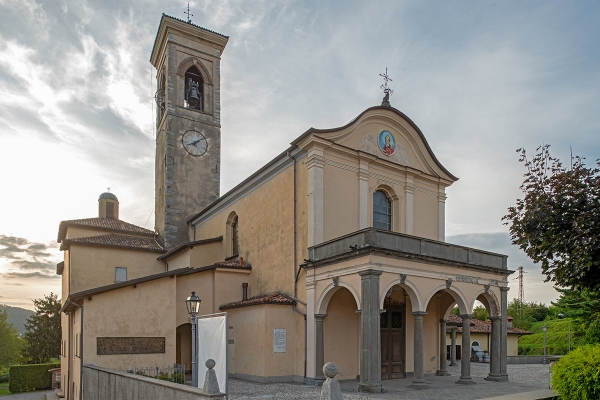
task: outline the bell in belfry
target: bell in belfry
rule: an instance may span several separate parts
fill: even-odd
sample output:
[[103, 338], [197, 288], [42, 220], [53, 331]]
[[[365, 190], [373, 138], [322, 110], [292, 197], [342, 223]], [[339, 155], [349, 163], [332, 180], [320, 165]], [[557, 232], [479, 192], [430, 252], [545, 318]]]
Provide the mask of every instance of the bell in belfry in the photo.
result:
[[194, 82], [191, 78], [188, 78], [188, 87], [186, 95], [186, 99], [189, 108], [194, 109], [201, 110], [201, 104], [202, 102], [201, 97], [200, 86], [198, 82]]

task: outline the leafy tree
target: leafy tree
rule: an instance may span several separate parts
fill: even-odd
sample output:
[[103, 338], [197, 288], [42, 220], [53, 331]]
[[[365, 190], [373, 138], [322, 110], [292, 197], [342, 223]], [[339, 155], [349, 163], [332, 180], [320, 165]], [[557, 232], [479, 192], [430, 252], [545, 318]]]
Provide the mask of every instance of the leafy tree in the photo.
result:
[[454, 315], [460, 315], [460, 312], [459, 308], [455, 306], [455, 308], [454, 306], [450, 313]]
[[474, 318], [480, 320], [485, 321], [489, 318], [489, 314], [487, 310], [484, 306], [479, 305], [473, 309], [473, 312]]
[[520, 160], [527, 168], [524, 181], [520, 188], [524, 195], [524, 199], [518, 199], [515, 207], [509, 207], [507, 215], [502, 218], [509, 224], [512, 243], [517, 245], [536, 263], [540, 263], [547, 281], [553, 281], [557, 287], [595, 290], [600, 289], [600, 210], [600, 168], [587, 168], [581, 158], [575, 156], [572, 168], [566, 169], [557, 158], [550, 157], [549, 145], [539, 146], [536, 155], [529, 161], [524, 150], [519, 148]]
[[21, 353], [23, 346], [23, 340], [18, 335], [17, 329], [12, 324], [7, 321], [7, 311], [0, 309], [0, 369], [7, 366], [18, 363], [21, 358]]
[[25, 337], [28, 343], [28, 346], [25, 352], [28, 359], [33, 364], [46, 362], [51, 358], [60, 356], [61, 333], [60, 324], [60, 302], [55, 294], [51, 293], [43, 298], [33, 300], [34, 305], [36, 310], [35, 314], [28, 318], [25, 326], [26, 330]]
[[530, 330], [533, 323], [542, 321], [547, 317], [550, 312], [548, 306], [542, 303], [530, 302], [526, 302], [520, 303], [519, 299], [513, 299], [508, 305], [508, 315], [513, 316], [513, 326], [521, 329]]
[[553, 311], [556, 315], [561, 314], [563, 318], [571, 319], [573, 322], [571, 327], [573, 331], [573, 336], [582, 338], [583, 342], [592, 344], [596, 343], [600, 343], [600, 290], [593, 291], [587, 290], [557, 289], [561, 294], [557, 302], [553, 303]]

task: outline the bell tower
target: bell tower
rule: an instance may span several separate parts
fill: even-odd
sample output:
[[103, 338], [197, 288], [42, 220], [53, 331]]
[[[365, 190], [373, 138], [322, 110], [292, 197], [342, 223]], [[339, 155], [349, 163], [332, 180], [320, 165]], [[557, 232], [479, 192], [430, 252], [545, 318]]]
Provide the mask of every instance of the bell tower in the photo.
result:
[[221, 144], [220, 121], [220, 57], [228, 41], [228, 37], [173, 17], [163, 14], [160, 23], [151, 56], [150, 62], [156, 68], [157, 88], [155, 99], [157, 104], [156, 127], [155, 192], [155, 226], [162, 244], [168, 249], [190, 240], [187, 223], [187, 219], [207, 206], [219, 197], [220, 183], [220, 148]]

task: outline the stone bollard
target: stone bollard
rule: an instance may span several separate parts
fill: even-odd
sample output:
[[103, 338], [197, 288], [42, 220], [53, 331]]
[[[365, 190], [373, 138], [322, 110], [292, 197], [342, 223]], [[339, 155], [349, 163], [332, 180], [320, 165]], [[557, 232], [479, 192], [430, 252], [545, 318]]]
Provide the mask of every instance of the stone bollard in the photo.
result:
[[213, 394], [220, 393], [219, 385], [217, 380], [216, 373], [213, 368], [215, 367], [216, 363], [213, 359], [208, 359], [205, 364], [208, 369], [206, 372], [204, 384], [203, 391], [208, 394]]
[[336, 364], [332, 362], [327, 362], [323, 367], [323, 372], [326, 379], [322, 386], [322, 388], [320, 400], [343, 400], [339, 383], [334, 377], [339, 373], [338, 368]]

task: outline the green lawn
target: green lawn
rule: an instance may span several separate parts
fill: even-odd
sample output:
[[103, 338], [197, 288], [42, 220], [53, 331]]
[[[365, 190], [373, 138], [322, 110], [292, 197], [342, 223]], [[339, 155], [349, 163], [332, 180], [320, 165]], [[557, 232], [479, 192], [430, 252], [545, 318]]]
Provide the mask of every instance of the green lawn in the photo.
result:
[[9, 383], [0, 383], [0, 396], [7, 395], [11, 394], [8, 389]]

